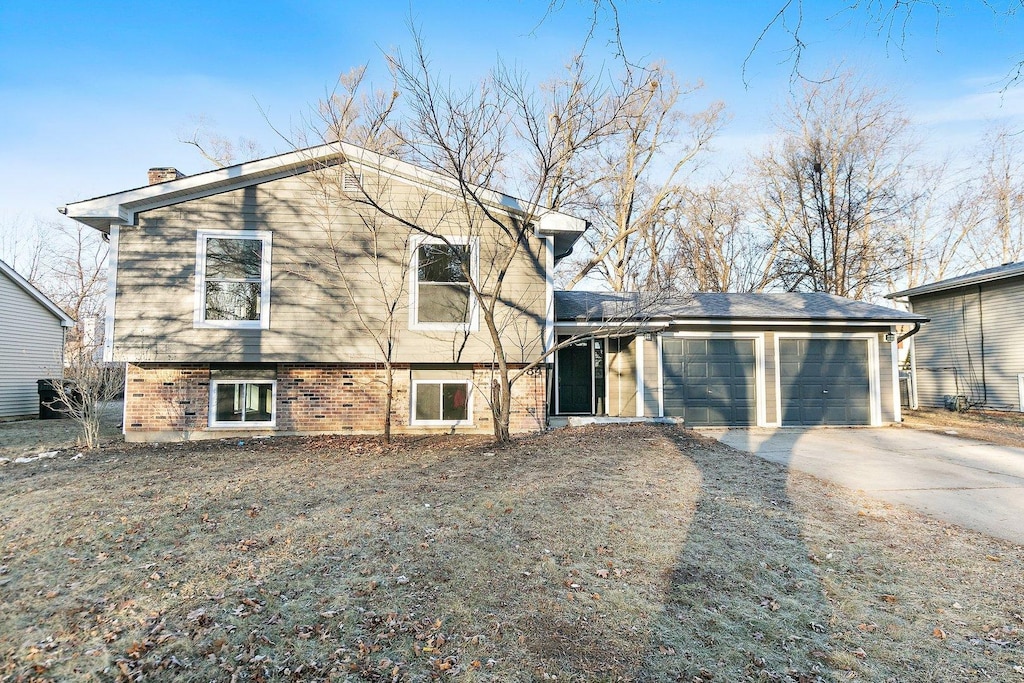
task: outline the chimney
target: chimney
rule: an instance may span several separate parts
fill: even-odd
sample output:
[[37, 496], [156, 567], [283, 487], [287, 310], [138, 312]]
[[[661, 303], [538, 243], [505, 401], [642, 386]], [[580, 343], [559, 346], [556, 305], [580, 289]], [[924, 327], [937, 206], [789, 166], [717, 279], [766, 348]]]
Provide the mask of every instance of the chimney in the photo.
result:
[[155, 167], [148, 170], [148, 181], [149, 185], [166, 182], [179, 179], [186, 176], [174, 167]]

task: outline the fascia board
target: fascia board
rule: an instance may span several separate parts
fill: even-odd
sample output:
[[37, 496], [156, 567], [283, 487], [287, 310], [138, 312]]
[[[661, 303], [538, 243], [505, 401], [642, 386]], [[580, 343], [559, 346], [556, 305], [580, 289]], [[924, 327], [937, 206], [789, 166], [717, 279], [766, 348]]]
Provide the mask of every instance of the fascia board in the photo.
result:
[[[337, 142], [304, 149], [156, 184], [68, 204], [60, 209], [63, 214], [106, 233], [112, 223], [133, 225], [137, 213], [285, 177], [339, 155], [355, 165], [377, 169], [397, 178], [417, 182], [436, 190], [459, 191], [457, 182], [439, 173], [347, 143]], [[474, 185], [472, 189], [482, 201], [508, 212], [523, 215], [529, 212], [517, 198]], [[586, 225], [585, 221], [551, 210], [537, 209], [536, 213], [548, 224]]]

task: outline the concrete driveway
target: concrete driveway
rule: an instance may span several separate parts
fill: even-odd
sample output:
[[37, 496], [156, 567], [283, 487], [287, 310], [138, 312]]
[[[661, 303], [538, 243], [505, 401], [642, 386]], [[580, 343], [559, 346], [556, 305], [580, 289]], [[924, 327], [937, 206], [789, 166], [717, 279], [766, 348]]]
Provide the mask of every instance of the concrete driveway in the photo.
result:
[[940, 433], [901, 427], [882, 428], [704, 429], [700, 431], [732, 447], [816, 476], [886, 501], [906, 505], [934, 517], [1024, 545], [1024, 449], [1000, 446]]

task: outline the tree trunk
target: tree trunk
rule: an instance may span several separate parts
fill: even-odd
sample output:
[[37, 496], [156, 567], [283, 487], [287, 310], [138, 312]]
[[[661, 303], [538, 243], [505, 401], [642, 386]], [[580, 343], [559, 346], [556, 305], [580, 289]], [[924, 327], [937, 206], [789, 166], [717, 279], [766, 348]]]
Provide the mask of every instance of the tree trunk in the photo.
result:
[[394, 370], [390, 360], [385, 363], [386, 385], [385, 406], [383, 435], [385, 443], [391, 443], [392, 411], [393, 394], [394, 376]]
[[507, 372], [503, 367], [500, 372], [501, 378], [492, 380], [491, 393], [491, 406], [495, 440], [501, 443], [509, 442], [510, 438], [510, 430], [511, 388], [508, 381]]

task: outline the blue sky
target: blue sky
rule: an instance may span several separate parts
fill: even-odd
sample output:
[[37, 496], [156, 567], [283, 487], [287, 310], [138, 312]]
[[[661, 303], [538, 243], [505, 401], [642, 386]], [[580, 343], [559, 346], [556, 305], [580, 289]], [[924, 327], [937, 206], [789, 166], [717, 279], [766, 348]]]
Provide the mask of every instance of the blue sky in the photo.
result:
[[[410, 13], [422, 28], [435, 68], [456, 83], [471, 83], [499, 58], [518, 65], [539, 81], [555, 71], [578, 46], [587, 27], [589, 3], [571, 0], [538, 27], [547, 3], [530, 1], [455, 2], [418, 0], [355, 2], [347, 0], [133, 3], [5, 0], [0, 6], [0, 231], [58, 218], [58, 205], [144, 184], [147, 167], [169, 165], [191, 174], [209, 166], [177, 137], [199, 116], [224, 135], [257, 139], [267, 154], [288, 149], [267, 123], [286, 130], [299, 122], [309, 106], [334, 85], [339, 73], [366, 63], [373, 83], [385, 84], [381, 51], [410, 45], [408, 22]], [[961, 152], [977, 140], [986, 121], [1003, 120], [1024, 131], [1024, 85], [1000, 94], [1001, 80], [1024, 52], [1024, 19], [1011, 24], [982, 8], [915, 15], [902, 46], [887, 40], [860, 15], [840, 12], [841, 3], [810, 0], [804, 19], [804, 71], [812, 75], [839, 63], [900, 94], [933, 153]], [[787, 36], [774, 31], [754, 53], [744, 81], [741, 71], [744, 59], [781, 0], [721, 2], [620, 0], [623, 40], [632, 59], [664, 59], [682, 80], [703, 80], [707, 88], [697, 101], [723, 100], [734, 118], [716, 142], [715, 162], [725, 167], [737, 165], [767, 139], [772, 113], [789, 94], [792, 63], [786, 61]], [[600, 32], [593, 46], [602, 49], [608, 36]], [[965, 0], [955, 6], [981, 6]]]

